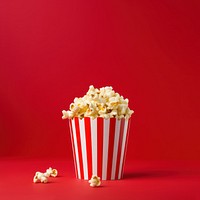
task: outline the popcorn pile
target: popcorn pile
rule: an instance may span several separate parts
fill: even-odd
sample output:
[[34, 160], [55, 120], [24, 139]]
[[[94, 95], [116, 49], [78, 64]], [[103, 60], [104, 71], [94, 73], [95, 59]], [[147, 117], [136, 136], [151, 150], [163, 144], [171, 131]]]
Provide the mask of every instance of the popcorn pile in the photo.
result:
[[55, 177], [59, 174], [58, 173], [56, 169], [52, 169], [50, 166], [49, 170], [48, 168], [45, 173], [37, 172], [36, 172], [34, 177], [33, 180], [34, 183], [40, 182], [43, 183], [47, 183], [48, 181], [48, 177], [53, 176], [51, 177]]
[[89, 88], [88, 92], [83, 97], [74, 99], [74, 103], [71, 103], [68, 111], [63, 110], [62, 113], [63, 114], [62, 119], [71, 119], [75, 117], [83, 118], [86, 117], [90, 117], [93, 119], [99, 117], [105, 118], [106, 119], [111, 118], [115, 118], [114, 117], [118, 119], [124, 118], [129, 119], [133, 112], [128, 106], [129, 99], [128, 101], [127, 97], [125, 100], [123, 96], [121, 96], [115, 92], [112, 87], [108, 87], [108, 86], [97, 89], [92, 84]]

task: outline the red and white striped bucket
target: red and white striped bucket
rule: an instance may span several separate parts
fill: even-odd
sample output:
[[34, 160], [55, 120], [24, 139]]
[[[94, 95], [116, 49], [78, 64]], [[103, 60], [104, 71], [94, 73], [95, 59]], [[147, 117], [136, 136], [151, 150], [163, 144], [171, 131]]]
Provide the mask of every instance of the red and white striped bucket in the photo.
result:
[[92, 175], [98, 175], [103, 180], [112, 180], [121, 179], [123, 175], [124, 164], [126, 151], [127, 147], [129, 127], [130, 127], [130, 119], [118, 119], [114, 118], [106, 119], [99, 117], [95, 119], [88, 117], [82, 119], [75, 117], [74, 119], [70, 119], [69, 122], [71, 138], [73, 153], [75, 169], [76, 177], [79, 179], [83, 179], [87, 180], [91, 178]]

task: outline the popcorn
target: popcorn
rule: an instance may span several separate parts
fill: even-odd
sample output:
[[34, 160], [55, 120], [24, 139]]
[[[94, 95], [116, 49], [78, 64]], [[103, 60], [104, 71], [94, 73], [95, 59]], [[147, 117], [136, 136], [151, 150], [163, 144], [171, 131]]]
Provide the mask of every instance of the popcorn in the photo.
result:
[[101, 185], [100, 177], [99, 177], [95, 175], [93, 175], [89, 181], [87, 182], [89, 182], [91, 187], [96, 187]]
[[124, 115], [126, 115], [127, 110], [127, 106], [124, 104], [122, 104], [118, 106], [117, 111], [119, 116]]
[[69, 109], [68, 111], [63, 110], [62, 113], [63, 114], [62, 119], [71, 119], [75, 117], [83, 118], [84, 117], [90, 117], [93, 119], [99, 117], [106, 118], [106, 119], [115, 117], [115, 118], [119, 119], [123, 118], [127, 119], [130, 118], [133, 113], [133, 111], [129, 109], [128, 104], [128, 99], [124, 99], [124, 97], [115, 92], [112, 87], [108, 86], [98, 89], [91, 85], [90, 87], [89, 85], [89, 89], [87, 92], [83, 97], [79, 98], [75, 98], [73, 103], [70, 104]]
[[102, 103], [101, 103], [97, 105], [97, 109], [99, 114], [102, 115], [102, 114], [106, 114], [107, 110], [106, 106]]
[[88, 108], [85, 113], [86, 118], [87, 117], [91, 117], [90, 116], [94, 118], [97, 117], [98, 114], [97, 109], [97, 105], [96, 107], [95, 103], [90, 103]]
[[48, 178], [42, 173], [40, 172], [36, 172], [36, 173], [33, 179], [33, 182], [36, 183], [40, 181], [42, 183], [47, 183], [48, 182]]
[[59, 174], [58, 173], [56, 169], [52, 169], [50, 166], [49, 170], [48, 168], [44, 174], [46, 177], [51, 177], [49, 176], [55, 177]]
[[65, 119], [69, 118], [70, 119], [74, 117], [74, 113], [71, 111], [67, 111], [63, 110], [62, 112], [63, 114], [62, 119]]
[[117, 108], [119, 103], [120, 103], [120, 98], [118, 97], [111, 97], [110, 96], [109, 101], [107, 104], [109, 109], [116, 109]]
[[51, 177], [56, 177], [58, 175], [58, 171], [56, 169], [52, 169], [50, 166], [49, 170], [48, 168], [45, 173], [37, 172], [36, 171], [35, 175], [33, 179], [33, 182], [36, 183], [40, 182], [43, 183], [47, 183], [48, 181], [48, 177], [53, 176]]

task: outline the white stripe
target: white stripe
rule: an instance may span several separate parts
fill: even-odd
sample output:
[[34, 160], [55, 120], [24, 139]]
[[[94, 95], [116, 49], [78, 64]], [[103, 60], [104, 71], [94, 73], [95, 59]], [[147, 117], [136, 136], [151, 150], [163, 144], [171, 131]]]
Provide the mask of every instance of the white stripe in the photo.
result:
[[[74, 149], [73, 150], [73, 157], [75, 170], [76, 176], [77, 179], [78, 177], [76, 164], [76, 160], [75, 156], [76, 156], [74, 151], [76, 150]], [[75, 148], [74, 145], [74, 141], [72, 135], [73, 134], [72, 129], [70, 122], [69, 120], [69, 122], [70, 131], [72, 146], [72, 148]]]
[[114, 180], [115, 179], [116, 165], [117, 160], [118, 146], [119, 141], [120, 129], [121, 120], [116, 119], [115, 130], [114, 142], [113, 153], [112, 168], [111, 176], [111, 180]]
[[91, 132], [92, 148], [92, 173], [93, 175], [97, 175], [97, 119], [94, 119], [90, 118], [91, 128]]
[[103, 132], [104, 130], [103, 135], [103, 157], [102, 172], [102, 180], [106, 180], [107, 178], [107, 168], [108, 156], [108, 152], [109, 136], [109, 131], [110, 123], [110, 119], [104, 119], [104, 128]]
[[121, 178], [122, 168], [124, 153], [125, 149], [125, 145], [127, 133], [128, 124], [128, 120], [125, 120], [124, 129], [122, 142], [122, 146], [120, 159], [120, 163], [119, 170], [118, 179], [120, 179]]
[[84, 119], [79, 119], [80, 131], [81, 146], [82, 152], [83, 163], [84, 177], [85, 180], [88, 180], [88, 171], [87, 160], [87, 156], [86, 143], [85, 132], [85, 128]]
[[75, 153], [76, 157], [77, 167], [78, 174], [78, 178], [81, 179], [80, 172], [80, 166], [78, 152], [77, 142], [76, 131], [75, 125], [75, 121], [73, 118], [72, 123], [72, 128], [73, 132], [72, 130], [74, 141]]

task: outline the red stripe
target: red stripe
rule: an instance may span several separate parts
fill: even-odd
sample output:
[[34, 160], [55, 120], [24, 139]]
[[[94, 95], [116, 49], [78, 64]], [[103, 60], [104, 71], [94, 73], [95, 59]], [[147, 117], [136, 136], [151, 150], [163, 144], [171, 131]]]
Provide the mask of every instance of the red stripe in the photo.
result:
[[79, 158], [80, 170], [80, 175], [81, 177], [79, 178], [84, 179], [83, 167], [82, 152], [81, 147], [80, 132], [79, 121], [77, 117], [74, 118], [75, 122], [76, 134], [77, 139], [78, 153]]
[[118, 146], [117, 159], [116, 166], [115, 179], [118, 179], [119, 169], [120, 161], [121, 153], [122, 145], [123, 135], [124, 127], [125, 119], [121, 119], [120, 131], [119, 140]]
[[121, 177], [119, 178], [123, 178], [123, 177], [124, 166], [125, 160], [127, 149], [128, 144], [127, 146], [128, 142], [128, 141], [130, 126], [130, 118], [128, 122], [127, 134], [126, 135], [125, 146], [123, 158], [122, 169], [121, 173]]
[[103, 125], [104, 119], [102, 118], [97, 118], [97, 128], [98, 126], [97, 131], [97, 175], [100, 177], [102, 177], [102, 165], [103, 149], [103, 128], [104, 130]]
[[111, 118], [110, 120], [110, 124], [109, 139], [108, 154], [107, 170], [107, 180], [110, 180], [111, 178], [112, 163], [113, 151], [114, 143], [115, 127], [116, 120], [115, 118]]
[[92, 153], [91, 138], [91, 128], [90, 119], [89, 117], [85, 117], [84, 119], [85, 127], [86, 141], [87, 157], [88, 173], [88, 178], [89, 180], [92, 176]]
[[69, 120], [70, 133], [71, 137], [72, 149], [73, 154], [74, 164], [75, 170], [76, 178], [78, 178], [77, 171], [77, 163], [75, 154], [74, 141], [72, 130], [72, 123], [70, 118]]

